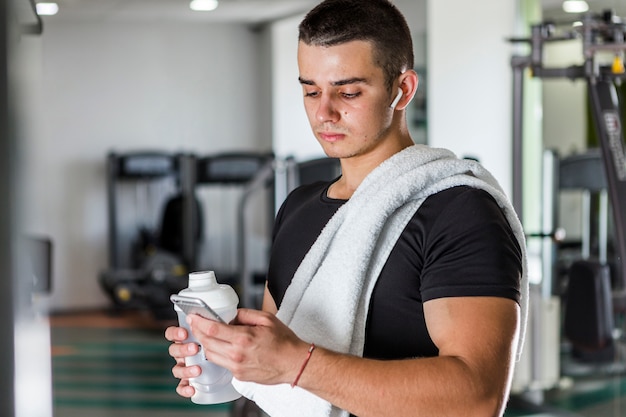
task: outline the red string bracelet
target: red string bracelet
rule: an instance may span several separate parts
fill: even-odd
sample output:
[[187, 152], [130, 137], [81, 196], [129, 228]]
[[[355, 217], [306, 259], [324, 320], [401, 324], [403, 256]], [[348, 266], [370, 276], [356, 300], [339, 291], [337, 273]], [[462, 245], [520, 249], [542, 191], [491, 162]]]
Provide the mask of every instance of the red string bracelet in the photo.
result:
[[316, 347], [314, 343], [311, 343], [310, 347], [309, 347], [307, 355], [295, 379], [291, 385], [291, 389], [298, 385], [297, 384], [301, 376], [311, 357], [312, 353]]

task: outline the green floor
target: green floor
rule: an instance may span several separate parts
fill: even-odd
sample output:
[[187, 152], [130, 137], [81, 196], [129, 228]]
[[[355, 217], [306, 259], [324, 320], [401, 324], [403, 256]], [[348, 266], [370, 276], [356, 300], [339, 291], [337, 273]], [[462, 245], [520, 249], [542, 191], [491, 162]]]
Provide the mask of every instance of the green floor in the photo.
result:
[[[154, 417], [177, 416], [231, 417], [231, 405], [199, 406], [175, 394], [176, 381], [170, 371], [174, 361], [167, 354], [168, 342], [164, 340], [162, 329], [109, 328], [82, 326], [52, 326], [53, 357], [52, 362], [54, 406], [54, 417], [136, 417], [145, 416]], [[566, 390], [547, 392], [544, 407], [538, 408], [516, 406], [520, 402], [513, 398], [506, 412], [505, 417], [531, 416], [536, 417], [563, 416], [603, 417], [626, 417], [626, 373], [608, 369], [581, 370], [573, 379], [574, 385]]]
[[90, 417], [103, 416], [121, 417], [126, 416], [188, 416], [201, 415], [209, 417], [229, 416], [230, 405], [198, 406], [174, 393], [177, 382], [170, 372], [174, 360], [166, 354], [168, 344], [160, 330], [116, 329], [72, 327], [52, 327], [53, 358], [52, 363], [54, 406], [54, 417], [86, 416]]

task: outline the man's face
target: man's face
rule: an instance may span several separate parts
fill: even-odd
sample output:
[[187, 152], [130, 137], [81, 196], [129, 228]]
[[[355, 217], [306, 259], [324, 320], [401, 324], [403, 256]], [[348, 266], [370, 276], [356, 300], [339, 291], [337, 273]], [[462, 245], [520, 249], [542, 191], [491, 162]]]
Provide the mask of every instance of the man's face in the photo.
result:
[[298, 49], [299, 78], [303, 89], [305, 109], [313, 132], [329, 157], [347, 158], [366, 154], [378, 148], [388, 135], [394, 111], [389, 107], [392, 99], [386, 87], [382, 68], [374, 64], [371, 44], [364, 41], [354, 41], [330, 47], [312, 46], [300, 42]]

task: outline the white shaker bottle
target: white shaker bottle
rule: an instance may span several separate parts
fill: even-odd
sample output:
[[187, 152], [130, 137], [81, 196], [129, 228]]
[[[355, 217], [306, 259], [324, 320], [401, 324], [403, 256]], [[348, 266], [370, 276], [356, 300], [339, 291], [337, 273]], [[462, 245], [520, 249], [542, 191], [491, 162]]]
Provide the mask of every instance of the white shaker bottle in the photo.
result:
[[[185, 343], [192, 342], [199, 344], [200, 350], [196, 355], [186, 358], [186, 366], [199, 365], [202, 369], [201, 374], [197, 377], [190, 379], [190, 384], [194, 387], [196, 392], [191, 399], [195, 404], [215, 404], [233, 401], [241, 396], [231, 385], [232, 374], [226, 369], [210, 362], [205, 357], [203, 349], [191, 333], [186, 318], [186, 314], [177, 306], [173, 306], [177, 313], [180, 326], [187, 329], [189, 336]], [[189, 283], [187, 288], [180, 291], [179, 295], [201, 299], [207, 304], [228, 324], [237, 315], [237, 307], [239, 299], [235, 291], [230, 286], [218, 283], [212, 270], [189, 273]]]

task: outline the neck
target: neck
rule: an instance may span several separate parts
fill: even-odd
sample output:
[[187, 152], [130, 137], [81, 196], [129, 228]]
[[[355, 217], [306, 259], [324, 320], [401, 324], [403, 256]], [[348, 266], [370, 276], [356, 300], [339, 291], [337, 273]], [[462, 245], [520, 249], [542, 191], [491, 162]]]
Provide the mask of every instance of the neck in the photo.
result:
[[395, 154], [408, 147], [414, 144], [411, 138], [407, 135], [400, 140], [393, 142], [389, 142], [366, 154], [340, 159], [342, 174], [339, 180], [332, 184], [328, 191], [328, 197], [338, 199], [349, 199], [368, 174], [386, 160]]

